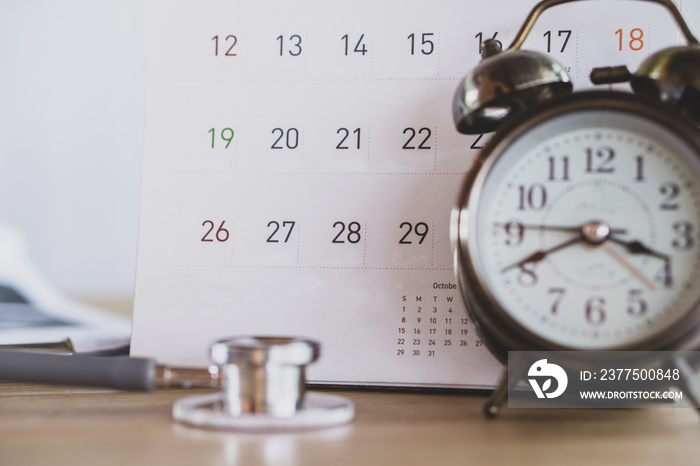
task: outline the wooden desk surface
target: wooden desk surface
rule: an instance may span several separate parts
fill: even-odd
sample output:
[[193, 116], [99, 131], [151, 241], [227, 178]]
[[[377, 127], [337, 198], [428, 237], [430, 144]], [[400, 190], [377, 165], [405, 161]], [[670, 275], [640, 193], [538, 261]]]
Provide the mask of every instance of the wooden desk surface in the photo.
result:
[[[506, 409], [498, 420], [487, 420], [482, 415], [482, 406], [486, 398], [478, 395], [363, 391], [332, 392], [352, 398], [357, 413], [353, 423], [333, 429], [281, 434], [257, 434], [208, 431], [179, 425], [171, 419], [171, 406], [178, 398], [209, 392], [204, 390], [163, 390], [153, 393], [122, 392], [98, 389], [46, 386], [0, 382], [0, 466], [46, 465], [51, 466], [227, 465], [381, 466], [436, 465], [558, 465], [700, 465], [700, 417], [691, 409], [600, 410], [542, 410]], [[130, 302], [92, 302], [100, 307], [129, 315], [131, 310]]]
[[351, 398], [356, 404], [356, 418], [353, 423], [334, 429], [296, 433], [258, 434], [208, 431], [179, 425], [171, 420], [171, 405], [180, 397], [206, 392], [201, 390], [164, 390], [154, 393], [128, 393], [109, 390], [44, 386], [0, 382], [0, 466], [40, 465], [298, 465], [489, 465], [493, 464], [550, 465], [606, 464], [623, 465], [700, 465], [700, 419], [692, 409], [605, 410], [506, 410], [498, 420], [487, 420], [480, 414], [484, 397], [475, 395], [354, 391], [334, 392]]

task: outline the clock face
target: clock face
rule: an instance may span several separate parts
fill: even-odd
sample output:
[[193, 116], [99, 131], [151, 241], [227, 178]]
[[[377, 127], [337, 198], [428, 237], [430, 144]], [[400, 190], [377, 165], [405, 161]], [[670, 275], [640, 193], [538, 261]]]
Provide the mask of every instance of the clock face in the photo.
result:
[[672, 334], [696, 308], [700, 295], [700, 166], [697, 144], [689, 142], [650, 115], [613, 106], [586, 104], [580, 108], [543, 118], [495, 144], [473, 183], [468, 197], [466, 235], [460, 230], [460, 247], [465, 249], [476, 281], [490, 301], [484, 306], [505, 319], [518, 332], [524, 332], [550, 344], [577, 349], [652, 348], [660, 336]]

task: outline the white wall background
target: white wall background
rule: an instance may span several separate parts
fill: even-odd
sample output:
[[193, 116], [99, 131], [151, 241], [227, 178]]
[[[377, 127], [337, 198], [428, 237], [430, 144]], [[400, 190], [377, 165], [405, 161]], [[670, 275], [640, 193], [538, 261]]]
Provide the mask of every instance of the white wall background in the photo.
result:
[[[146, 80], [146, 0], [0, 0], [0, 223], [10, 223], [20, 228], [26, 235], [35, 260], [39, 266], [58, 287], [70, 294], [86, 297], [131, 298], [135, 269]], [[700, 0], [679, 0], [679, 4], [696, 33], [700, 34]]]
[[700, 39], [700, 0], [681, 0], [674, 2], [680, 5], [681, 11], [685, 19], [689, 24], [696, 38]]
[[146, 86], [146, 24], [147, 2], [136, 0], [1, 0], [0, 5], [0, 223], [14, 224], [26, 234], [35, 261], [50, 280], [67, 293], [87, 297], [131, 297], [134, 279]]

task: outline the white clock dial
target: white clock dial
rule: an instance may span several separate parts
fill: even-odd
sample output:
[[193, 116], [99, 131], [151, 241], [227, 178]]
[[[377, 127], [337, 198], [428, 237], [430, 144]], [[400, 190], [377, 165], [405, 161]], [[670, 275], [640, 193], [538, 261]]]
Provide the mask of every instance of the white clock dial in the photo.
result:
[[460, 238], [467, 249], [476, 277], [496, 306], [525, 331], [555, 345], [578, 349], [608, 349], [645, 345], [695, 311], [700, 295], [700, 165], [696, 149], [666, 127], [633, 112], [601, 108], [573, 111], [538, 123], [517, 137], [503, 139], [477, 176], [469, 201], [468, 238]]

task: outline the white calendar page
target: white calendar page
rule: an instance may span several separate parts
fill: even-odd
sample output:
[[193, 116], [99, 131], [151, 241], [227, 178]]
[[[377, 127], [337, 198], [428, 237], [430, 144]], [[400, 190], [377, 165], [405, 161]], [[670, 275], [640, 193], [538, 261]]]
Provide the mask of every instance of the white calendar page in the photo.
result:
[[[465, 173], [488, 136], [458, 135], [451, 120], [451, 99], [462, 76], [478, 62], [480, 41], [494, 36], [508, 45], [535, 1], [515, 0], [470, 1], [362, 0], [342, 4], [326, 0], [267, 1], [207, 0], [192, 1], [154, 0], [150, 8], [150, 60], [143, 190], [131, 354], [151, 356], [172, 364], [205, 365], [210, 341], [233, 335], [297, 335], [320, 340], [322, 359], [309, 369], [309, 378], [317, 383], [480, 388], [494, 386], [501, 369], [470, 324], [456, 287], [449, 236], [449, 216]], [[545, 13], [525, 45], [548, 53], [568, 67], [578, 90], [588, 87], [587, 76], [593, 66], [627, 64], [634, 70], [644, 58], [661, 47], [680, 43], [676, 26], [658, 5], [626, 1], [600, 1], [560, 6]]]

